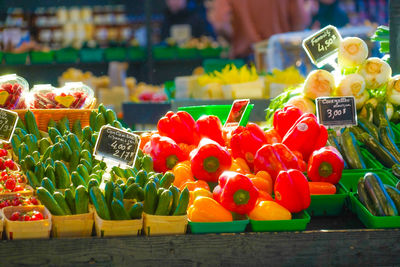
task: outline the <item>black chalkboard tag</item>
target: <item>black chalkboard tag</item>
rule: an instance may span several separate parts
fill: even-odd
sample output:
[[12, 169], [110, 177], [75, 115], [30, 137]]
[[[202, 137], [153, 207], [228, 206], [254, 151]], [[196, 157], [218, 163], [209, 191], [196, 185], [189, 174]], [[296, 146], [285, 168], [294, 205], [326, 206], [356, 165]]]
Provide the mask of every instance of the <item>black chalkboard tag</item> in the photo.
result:
[[318, 67], [321, 67], [328, 63], [335, 64], [335, 60], [337, 56], [338, 51], [341, 40], [341, 36], [337, 28], [331, 25], [329, 25], [303, 40], [303, 47], [313, 63]]
[[134, 167], [135, 162], [140, 144], [140, 136], [111, 126], [105, 125], [100, 130], [99, 134], [94, 150], [94, 155], [96, 159], [101, 160], [111, 165], [123, 167]]
[[9, 143], [11, 140], [15, 129], [19, 118], [17, 113], [9, 110], [3, 109], [0, 108], [0, 141], [3, 141]]
[[329, 128], [340, 128], [348, 126], [352, 126], [357, 125], [357, 114], [355, 100], [354, 96], [347, 96], [343, 97], [320, 97], [316, 99], [317, 105], [317, 116], [319, 123]]

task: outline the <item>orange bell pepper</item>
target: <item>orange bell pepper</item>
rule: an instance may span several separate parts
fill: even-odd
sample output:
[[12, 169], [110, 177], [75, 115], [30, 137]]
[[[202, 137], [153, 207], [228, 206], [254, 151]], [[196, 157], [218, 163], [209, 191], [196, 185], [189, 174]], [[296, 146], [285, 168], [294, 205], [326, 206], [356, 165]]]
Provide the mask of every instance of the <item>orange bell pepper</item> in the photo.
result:
[[155, 133], [153, 132], [146, 132], [140, 135], [141, 142], [140, 144], [140, 148], [142, 151], [144, 147], [149, 140], [150, 142], [151, 136]]
[[271, 196], [271, 195], [264, 191], [260, 191], [259, 189], [259, 196], [257, 200], [257, 204], [256, 205], [260, 202], [263, 201], [274, 201], [274, 200]]
[[195, 190], [191, 191], [190, 190], [190, 195], [188, 207], [189, 209], [191, 205], [192, 205], [195, 199], [201, 196], [206, 197], [212, 198], [213, 197], [211, 192], [210, 191], [203, 188], [196, 188]]
[[277, 203], [273, 201], [260, 201], [256, 206], [249, 214], [249, 218], [253, 220], [291, 220], [292, 217], [290, 212], [285, 208]]
[[266, 192], [271, 195], [273, 190], [273, 187], [272, 182], [266, 179], [256, 176], [255, 177], [250, 179], [253, 183], [256, 188], [260, 191], [262, 191]]
[[336, 192], [336, 188], [334, 184], [326, 182], [308, 182], [311, 196], [312, 195], [324, 195], [335, 194]]
[[204, 197], [200, 196], [195, 199], [193, 203], [190, 207], [188, 211], [188, 219], [193, 222], [223, 222], [234, 221], [231, 213], [216, 201], [213, 199], [208, 197]]
[[186, 161], [182, 162], [181, 162], [175, 165], [172, 171], [175, 176], [174, 182], [173, 183], [176, 187], [180, 188], [181, 185], [186, 182], [191, 181], [195, 181], [190, 167], [190, 163], [189, 163]]
[[236, 158], [234, 161], [236, 162], [240, 169], [247, 173], [250, 173], [250, 169], [246, 161], [242, 158]]
[[189, 181], [182, 183], [180, 187], [178, 188], [182, 191], [187, 186], [189, 191], [193, 191], [198, 188], [202, 188], [206, 190], [210, 191], [210, 187], [209, 187], [208, 183], [202, 180], [199, 180], [195, 181]]

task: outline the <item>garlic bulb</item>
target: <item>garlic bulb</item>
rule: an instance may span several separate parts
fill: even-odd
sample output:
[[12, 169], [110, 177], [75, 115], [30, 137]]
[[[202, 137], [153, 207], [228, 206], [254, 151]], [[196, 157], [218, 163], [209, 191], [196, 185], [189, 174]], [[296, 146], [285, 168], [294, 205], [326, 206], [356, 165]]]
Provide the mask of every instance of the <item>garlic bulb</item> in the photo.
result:
[[339, 47], [338, 56], [338, 64], [343, 68], [353, 68], [358, 66], [362, 64], [366, 59], [368, 55], [368, 48], [366, 43], [361, 39], [357, 37], [347, 37], [342, 40]]
[[317, 98], [318, 97], [326, 96], [330, 96], [333, 92], [335, 87], [335, 83], [333, 75], [329, 72], [324, 70], [313, 70], [308, 76], [305, 82], [303, 90], [305, 96], [313, 100]]
[[361, 75], [357, 74], [351, 74], [346, 76], [345, 76], [340, 82], [335, 92], [335, 95], [340, 96], [358, 96], [362, 94], [365, 90], [365, 81], [363, 77]]
[[362, 75], [364, 77], [366, 84], [366, 88], [371, 89], [376, 89], [385, 84], [390, 78], [392, 74], [392, 72], [391, 68], [388, 63], [378, 58], [373, 57], [366, 60], [363, 64], [358, 71], [358, 73]]

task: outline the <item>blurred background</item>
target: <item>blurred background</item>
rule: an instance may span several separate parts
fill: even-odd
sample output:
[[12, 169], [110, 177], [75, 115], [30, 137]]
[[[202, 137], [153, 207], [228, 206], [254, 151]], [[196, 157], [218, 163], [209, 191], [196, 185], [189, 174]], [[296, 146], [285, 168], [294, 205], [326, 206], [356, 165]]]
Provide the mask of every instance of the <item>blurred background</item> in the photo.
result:
[[[0, 1], [0, 74], [16, 73], [26, 78], [30, 85], [48, 83], [61, 87], [66, 81], [83, 81], [95, 90], [98, 101], [121, 111], [121, 103], [128, 101], [143, 101], [162, 102], [174, 99], [227, 99], [225, 95], [210, 85], [216, 82], [206, 74], [215, 71], [221, 71], [226, 64], [237, 67], [248, 66], [241, 75], [254, 78], [244, 78], [232, 83], [242, 83], [264, 77], [261, 94], [249, 95], [256, 98], [267, 98], [275, 96], [286, 86], [298, 83], [313, 67], [301, 47], [301, 41], [315, 30], [331, 24], [339, 28], [342, 36], [357, 36], [367, 41], [374, 56], [380, 53], [369, 40], [377, 25], [388, 25], [388, 0], [203, 0], [113, 0], [72, 0], [64, 1], [36, 0]], [[235, 81], [235, 71], [224, 76]], [[229, 98], [236, 98], [240, 96], [234, 95]]]

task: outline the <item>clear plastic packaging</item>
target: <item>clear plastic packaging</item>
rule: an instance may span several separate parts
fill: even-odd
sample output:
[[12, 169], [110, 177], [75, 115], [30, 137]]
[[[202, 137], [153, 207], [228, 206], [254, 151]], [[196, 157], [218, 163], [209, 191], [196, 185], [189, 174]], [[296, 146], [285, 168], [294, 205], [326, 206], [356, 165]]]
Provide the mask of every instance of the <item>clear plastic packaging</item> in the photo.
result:
[[30, 109], [66, 109], [64, 108], [73, 109], [82, 109], [86, 108], [90, 106], [94, 99], [94, 93], [92, 89], [88, 86], [80, 82], [71, 82], [60, 88], [56, 88], [48, 84], [44, 85], [35, 85], [31, 91], [30, 104]]
[[29, 91], [29, 85], [27, 81], [23, 78], [15, 74], [0, 76], [0, 108], [9, 109], [9, 110], [14, 109], [26, 109], [25, 97]]

